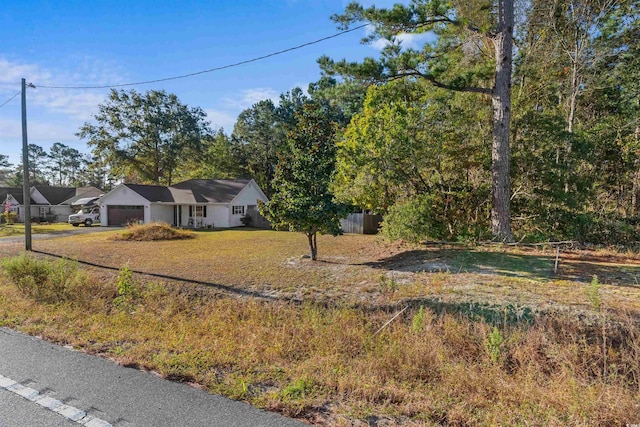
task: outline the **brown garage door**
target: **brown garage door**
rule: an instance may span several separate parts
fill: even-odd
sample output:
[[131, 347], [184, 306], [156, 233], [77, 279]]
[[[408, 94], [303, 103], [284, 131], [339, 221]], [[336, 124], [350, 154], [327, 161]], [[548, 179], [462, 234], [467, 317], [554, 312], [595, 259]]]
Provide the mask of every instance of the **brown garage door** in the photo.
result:
[[144, 220], [144, 206], [115, 205], [107, 205], [108, 217], [108, 225], [112, 226], [125, 225], [132, 222], [136, 222], [139, 220]]

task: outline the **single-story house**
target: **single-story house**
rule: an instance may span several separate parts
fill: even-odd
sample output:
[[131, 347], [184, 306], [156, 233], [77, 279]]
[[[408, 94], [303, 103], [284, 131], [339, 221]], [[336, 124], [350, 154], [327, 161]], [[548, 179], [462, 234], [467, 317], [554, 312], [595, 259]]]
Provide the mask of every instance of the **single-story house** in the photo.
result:
[[101, 226], [118, 226], [133, 222], [149, 223], [158, 221], [181, 227], [218, 227], [223, 228], [243, 226], [242, 218], [257, 211], [258, 200], [269, 201], [254, 180], [239, 179], [231, 180], [203, 179], [193, 179], [169, 186], [126, 184], [121, 184], [105, 195], [100, 201]]
[[[103, 194], [103, 191], [95, 187], [57, 187], [35, 186], [30, 188], [30, 194], [31, 198], [30, 203], [30, 218], [37, 218], [42, 221], [55, 222], [66, 222], [69, 215], [73, 213], [81, 204], [85, 200], [91, 199], [95, 200]], [[11, 210], [17, 213], [19, 222], [24, 222], [24, 215], [25, 209], [24, 204], [23, 189], [20, 187], [12, 187], [8, 188], [0, 188], [0, 198], [4, 207], [8, 201]]]

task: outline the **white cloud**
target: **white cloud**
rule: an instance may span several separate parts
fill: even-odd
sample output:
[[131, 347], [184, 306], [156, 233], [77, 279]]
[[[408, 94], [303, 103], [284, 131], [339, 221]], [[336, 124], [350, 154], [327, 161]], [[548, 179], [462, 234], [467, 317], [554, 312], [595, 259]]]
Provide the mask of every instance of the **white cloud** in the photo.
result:
[[218, 110], [210, 109], [204, 109], [211, 124], [212, 129], [216, 130], [222, 127], [224, 129], [225, 133], [230, 134], [233, 130], [237, 117], [237, 115], [222, 111]]
[[37, 88], [28, 90], [27, 95], [28, 107], [37, 106], [44, 108], [45, 112], [66, 114], [81, 120], [89, 120], [97, 110], [98, 104], [105, 99], [107, 90], [93, 89], [52, 89], [41, 86], [80, 86], [94, 84], [115, 84], [123, 82], [123, 77], [119, 72], [114, 71], [116, 67], [103, 61], [88, 57], [73, 60], [69, 60], [69, 64], [62, 64], [68, 68], [63, 71], [55, 69], [47, 69], [40, 65], [16, 62], [0, 57], [0, 95], [10, 94], [20, 90], [20, 78], [25, 78], [28, 83], [33, 83]]
[[[434, 41], [436, 36], [430, 32], [425, 33], [417, 34], [401, 33], [396, 36], [396, 40], [400, 42], [403, 49], [419, 49], [427, 42]], [[371, 43], [372, 47], [377, 50], [381, 50], [385, 47], [390, 44], [389, 40], [380, 38]], [[371, 34], [372, 30], [367, 29], [367, 34]]]
[[254, 88], [252, 89], [248, 89], [241, 91], [238, 97], [234, 97], [232, 98], [228, 97], [223, 100], [224, 103], [230, 107], [235, 109], [242, 110], [250, 107], [260, 101], [269, 99], [277, 105], [279, 100], [279, 92], [271, 88]]

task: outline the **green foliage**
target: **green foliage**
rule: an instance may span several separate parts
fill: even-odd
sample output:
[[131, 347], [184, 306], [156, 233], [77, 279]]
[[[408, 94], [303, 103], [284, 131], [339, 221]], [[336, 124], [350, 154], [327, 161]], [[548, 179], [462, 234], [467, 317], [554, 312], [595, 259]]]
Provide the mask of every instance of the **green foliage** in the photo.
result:
[[288, 143], [287, 156], [280, 156], [273, 184], [275, 191], [269, 202], [259, 205], [260, 212], [277, 229], [284, 229], [305, 233], [309, 239], [311, 258], [316, 259], [315, 233], [337, 235], [341, 234], [339, 218], [346, 217], [346, 209], [342, 205], [335, 202], [329, 186], [335, 167], [335, 148], [336, 129], [326, 111], [317, 104], [307, 103], [297, 117], [297, 124], [288, 134]]
[[16, 257], [7, 258], [2, 261], [4, 272], [15, 285], [21, 293], [40, 302], [50, 303], [76, 301], [82, 296], [76, 289], [87, 284], [87, 275], [82, 271], [78, 269], [77, 263], [66, 260], [59, 260], [52, 262], [37, 258], [27, 254], [22, 254]]
[[501, 360], [502, 354], [502, 346], [504, 339], [500, 331], [497, 327], [494, 327], [492, 331], [489, 333], [486, 345], [488, 351], [492, 362], [496, 364]]
[[251, 176], [269, 197], [273, 194], [272, 182], [275, 176], [276, 167], [280, 156], [285, 155], [288, 149], [287, 132], [295, 126], [297, 115], [308, 100], [300, 88], [296, 87], [289, 92], [281, 94], [279, 103], [277, 107], [270, 99], [261, 101], [240, 113], [234, 127], [231, 142], [234, 159], [243, 174]]
[[423, 331], [425, 326], [425, 311], [424, 306], [421, 305], [417, 313], [413, 316], [412, 321], [411, 328], [411, 332], [415, 333], [419, 333]]
[[2, 222], [6, 224], [13, 224], [17, 221], [18, 217], [17, 213], [13, 211], [10, 211], [6, 210], [0, 215], [2, 218]]
[[600, 291], [601, 285], [596, 275], [593, 275], [591, 282], [586, 286], [585, 293], [587, 298], [594, 310], [599, 310], [602, 306], [602, 297]]
[[100, 105], [99, 112], [93, 117], [97, 124], [85, 123], [76, 135], [86, 140], [96, 156], [102, 158], [104, 162], [124, 176], [137, 179], [137, 181], [158, 184], [171, 184], [175, 170], [180, 162], [186, 159], [202, 156], [202, 138], [208, 131], [208, 124], [205, 120], [206, 115], [201, 108], [191, 108], [180, 102], [176, 95], [154, 90], [141, 94], [133, 90], [129, 92], [112, 89], [106, 102]]
[[304, 398], [312, 394], [316, 385], [313, 380], [308, 380], [303, 378], [299, 378], [282, 389], [281, 394], [282, 398], [286, 400], [299, 400]]
[[488, 235], [488, 228], [481, 222], [474, 222], [474, 216], [478, 218], [477, 212], [468, 210], [475, 197], [480, 197], [477, 203], [480, 204], [486, 195], [479, 192], [477, 195], [467, 193], [437, 194], [424, 194], [412, 197], [402, 202], [399, 202], [392, 206], [383, 221], [381, 230], [383, 236], [390, 240], [402, 240], [415, 243], [430, 239], [467, 240], [476, 240]]
[[140, 292], [138, 284], [134, 279], [132, 270], [127, 266], [124, 266], [120, 268], [116, 283], [117, 295], [113, 303], [118, 307], [128, 309], [133, 302], [140, 296]]

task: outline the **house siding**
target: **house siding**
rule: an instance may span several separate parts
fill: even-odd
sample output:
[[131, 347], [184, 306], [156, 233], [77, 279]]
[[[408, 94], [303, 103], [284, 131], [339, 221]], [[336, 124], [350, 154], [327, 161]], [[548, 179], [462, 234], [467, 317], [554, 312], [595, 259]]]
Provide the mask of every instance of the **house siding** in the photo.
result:
[[241, 220], [244, 215], [232, 214], [232, 206], [244, 206], [244, 212], [247, 213], [247, 206], [257, 205], [259, 200], [266, 202], [267, 200], [255, 182], [251, 181], [234, 199], [229, 205], [228, 209], [229, 219], [229, 227], [236, 227], [244, 225]]
[[207, 217], [205, 220], [207, 224], [213, 224], [214, 227], [219, 228], [229, 228], [229, 215], [230, 209], [225, 205], [218, 205], [210, 204], [207, 208]]
[[174, 205], [155, 204], [151, 204], [150, 209], [150, 216], [153, 221], [159, 221], [164, 222], [170, 225], [173, 225], [174, 217]]
[[150, 222], [151, 215], [150, 202], [134, 191], [124, 185], [121, 185], [103, 197], [100, 204], [101, 226], [110, 226], [108, 216], [108, 205], [121, 205], [144, 206], [144, 219], [145, 223]]

